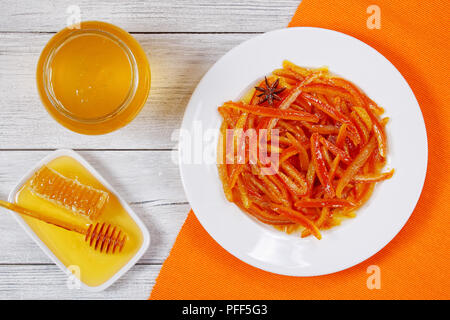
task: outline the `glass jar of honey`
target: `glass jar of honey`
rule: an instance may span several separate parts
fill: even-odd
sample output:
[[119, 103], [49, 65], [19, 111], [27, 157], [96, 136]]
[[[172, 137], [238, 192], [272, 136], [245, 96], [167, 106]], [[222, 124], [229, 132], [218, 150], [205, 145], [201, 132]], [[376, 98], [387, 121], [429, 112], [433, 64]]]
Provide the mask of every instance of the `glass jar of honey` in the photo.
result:
[[113, 25], [107, 23], [94, 21], [80, 22], [79, 28], [65, 28], [52, 37], [43, 50], [40, 57], [37, 68], [37, 86], [42, 102], [51, 116], [68, 129], [79, 133], [92, 135], [103, 134], [116, 130], [124, 126], [134, 119], [146, 102], [150, 88], [151, 76], [149, 64], [145, 52], [136, 40], [127, 32]]

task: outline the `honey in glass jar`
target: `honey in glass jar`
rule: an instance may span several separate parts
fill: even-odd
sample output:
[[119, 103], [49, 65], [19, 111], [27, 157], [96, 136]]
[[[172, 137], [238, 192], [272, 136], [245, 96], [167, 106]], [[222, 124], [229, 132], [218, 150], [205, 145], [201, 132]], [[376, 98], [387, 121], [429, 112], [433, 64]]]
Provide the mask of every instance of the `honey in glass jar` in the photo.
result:
[[42, 102], [51, 116], [64, 126], [73, 131], [85, 134], [104, 134], [118, 129], [129, 123], [140, 111], [146, 102], [150, 87], [151, 77], [149, 64], [145, 52], [136, 40], [127, 32], [113, 25], [107, 23], [94, 21], [80, 22], [79, 28], [68, 27], [59, 32], [47, 43], [39, 59], [37, 70], [37, 86]]

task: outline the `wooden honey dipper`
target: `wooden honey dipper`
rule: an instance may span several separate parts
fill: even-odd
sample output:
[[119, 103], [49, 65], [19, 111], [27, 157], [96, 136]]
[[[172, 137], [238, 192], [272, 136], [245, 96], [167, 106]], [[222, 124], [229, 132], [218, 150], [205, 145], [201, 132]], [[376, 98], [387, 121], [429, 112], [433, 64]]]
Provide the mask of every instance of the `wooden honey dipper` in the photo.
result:
[[39, 220], [65, 229], [71, 231], [79, 233], [85, 236], [84, 239], [92, 248], [101, 252], [112, 253], [121, 252], [127, 239], [127, 235], [118, 228], [107, 223], [100, 223], [90, 224], [86, 226], [81, 226], [75, 225], [50, 217], [45, 216], [12, 203], [0, 200], [0, 206], [10, 210]]

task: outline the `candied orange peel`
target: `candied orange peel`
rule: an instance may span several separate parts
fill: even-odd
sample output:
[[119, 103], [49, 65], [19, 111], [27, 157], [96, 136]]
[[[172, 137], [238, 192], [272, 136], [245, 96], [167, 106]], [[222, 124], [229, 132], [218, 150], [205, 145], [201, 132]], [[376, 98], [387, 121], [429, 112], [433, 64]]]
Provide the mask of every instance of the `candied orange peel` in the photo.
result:
[[[320, 231], [339, 225], [343, 219], [355, 216], [355, 211], [369, 199], [376, 183], [393, 177], [394, 171], [382, 172], [386, 164], [387, 144], [385, 129], [388, 118], [381, 118], [384, 111], [360, 89], [349, 81], [331, 74], [327, 68], [305, 68], [284, 60], [282, 68], [277, 69], [251, 89], [237, 102], [228, 101], [218, 108], [223, 120], [220, 130], [217, 161], [219, 174], [226, 198], [247, 213], [262, 222], [289, 233], [300, 230], [302, 238], [313, 234], [318, 240], [322, 237]], [[249, 139], [248, 130], [255, 130], [256, 140]], [[261, 151], [267, 150], [272, 156], [262, 158]], [[278, 96], [270, 97], [271, 92], [275, 92]]]

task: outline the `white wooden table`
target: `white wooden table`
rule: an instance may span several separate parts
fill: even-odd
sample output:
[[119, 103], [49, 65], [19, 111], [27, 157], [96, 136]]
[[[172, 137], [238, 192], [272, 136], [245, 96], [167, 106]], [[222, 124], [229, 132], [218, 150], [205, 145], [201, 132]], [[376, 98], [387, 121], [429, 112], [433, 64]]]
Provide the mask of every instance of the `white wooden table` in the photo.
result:
[[[0, 209], [0, 299], [140, 299], [147, 298], [189, 209], [180, 180], [177, 165], [170, 160], [177, 144], [171, 138], [172, 132], [180, 126], [184, 110], [192, 92], [203, 75], [213, 63], [231, 48], [259, 33], [286, 27], [300, 0], [210, 0], [89, 1], [13, 0], [0, 0], [0, 198], [5, 199], [19, 178], [36, 162], [56, 148], [71, 148], [79, 152], [99, 170], [132, 206], [144, 221], [152, 234], [152, 245], [139, 263], [110, 288], [103, 292], [94, 294], [78, 289], [67, 289], [66, 277], [34, 243], [7, 212]], [[70, 132], [58, 124], [47, 114], [38, 97], [35, 82], [35, 68], [41, 50], [54, 33], [65, 27], [71, 5], [79, 6], [82, 20], [100, 20], [116, 24], [134, 35], [148, 54], [152, 71], [152, 88], [146, 105], [138, 117], [126, 127], [111, 134], [100, 136], [84, 136]]]

